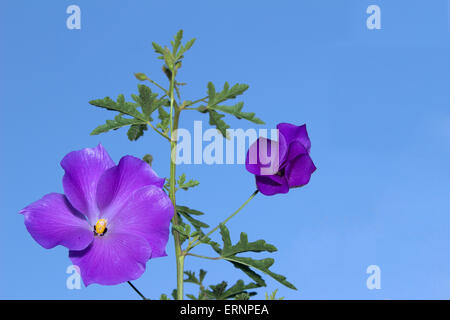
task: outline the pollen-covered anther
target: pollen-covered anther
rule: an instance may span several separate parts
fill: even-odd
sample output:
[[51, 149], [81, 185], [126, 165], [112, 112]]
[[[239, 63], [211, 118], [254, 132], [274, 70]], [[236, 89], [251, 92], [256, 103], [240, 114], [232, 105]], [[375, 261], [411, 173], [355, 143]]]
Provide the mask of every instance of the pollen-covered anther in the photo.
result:
[[96, 235], [98, 235], [103, 236], [107, 230], [107, 220], [105, 219], [99, 219], [95, 225], [94, 227], [94, 231]]

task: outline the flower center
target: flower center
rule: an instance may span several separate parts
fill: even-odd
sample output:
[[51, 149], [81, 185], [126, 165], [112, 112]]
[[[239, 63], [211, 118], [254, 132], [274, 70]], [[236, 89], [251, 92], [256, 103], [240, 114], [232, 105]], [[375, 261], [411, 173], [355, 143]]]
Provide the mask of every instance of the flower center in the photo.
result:
[[280, 170], [275, 174], [279, 176], [284, 176], [285, 174], [285, 168], [284, 168]]
[[107, 230], [106, 225], [107, 227], [107, 220], [105, 219], [99, 219], [95, 225], [94, 228], [94, 234], [97, 235], [103, 236], [106, 232]]

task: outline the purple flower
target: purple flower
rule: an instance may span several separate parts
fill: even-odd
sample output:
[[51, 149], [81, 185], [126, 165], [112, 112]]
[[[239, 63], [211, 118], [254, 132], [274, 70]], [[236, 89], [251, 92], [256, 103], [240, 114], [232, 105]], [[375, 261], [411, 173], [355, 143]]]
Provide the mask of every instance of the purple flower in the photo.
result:
[[309, 181], [312, 174], [316, 169], [315, 165], [309, 155], [311, 146], [311, 143], [306, 129], [306, 125], [298, 126], [287, 123], [281, 123], [277, 125], [278, 133], [278, 141], [263, 138], [259, 138], [249, 149], [247, 153], [246, 164], [246, 169], [256, 177], [256, 184], [259, 191], [266, 195], [272, 195], [280, 193], [287, 193], [290, 188], [300, 187], [306, 185]]
[[81, 276], [86, 286], [92, 283], [112, 285], [139, 278], [145, 270], [146, 262], [151, 258], [166, 256], [165, 249], [168, 240], [170, 221], [174, 213], [172, 202], [163, 190], [164, 179], [158, 177], [148, 164], [137, 158], [125, 155], [116, 166], [104, 148], [99, 144], [95, 149], [88, 148], [67, 154], [60, 163], [65, 172], [63, 179], [63, 186], [65, 194], [51, 193], [20, 211], [25, 217], [25, 225], [32, 237], [42, 246], [47, 249], [60, 245], [67, 247], [73, 264], [80, 268]]

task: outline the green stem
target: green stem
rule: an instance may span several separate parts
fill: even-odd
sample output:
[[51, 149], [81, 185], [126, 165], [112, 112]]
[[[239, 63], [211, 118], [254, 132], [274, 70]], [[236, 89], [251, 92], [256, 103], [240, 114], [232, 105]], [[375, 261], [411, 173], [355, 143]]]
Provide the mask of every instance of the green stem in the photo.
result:
[[[175, 187], [176, 181], [176, 158], [177, 136], [178, 122], [179, 124], [180, 111], [175, 107], [174, 94], [174, 86], [175, 72], [172, 72], [172, 74], [169, 92], [170, 96], [170, 141], [171, 145], [170, 164], [170, 185], [169, 196], [174, 207], [174, 215], [172, 219], [172, 225], [179, 225], [176, 209], [176, 200], [175, 195], [176, 191]], [[174, 231], [173, 233], [174, 237], [177, 273], [177, 300], [183, 300], [184, 272], [184, 256], [182, 253], [180, 238], [178, 232]]]
[[165, 94], [165, 95], [169, 96], [169, 92], [162, 86], [158, 84], [158, 83], [151, 79], [147, 77], [147, 79], [148, 81], [156, 86], [162, 90]]
[[[209, 98], [207, 97], [203, 97], [205, 98], [197, 99], [199, 100], [192, 101], [183, 106], [183, 109], [196, 104], [200, 102], [207, 102], [205, 101]], [[189, 110], [196, 110], [199, 108], [189, 108]]]
[[153, 125], [151, 122], [147, 122], [150, 127], [159, 134], [163, 137], [169, 141], [171, 140], [170, 137], [169, 137], [164, 133], [160, 131], [155, 127]]
[[221, 257], [210, 257], [196, 254], [190, 253], [185, 253], [185, 255], [187, 255], [196, 257], [205, 259], [214, 260], [219, 260], [224, 258]]
[[221, 224], [225, 224], [242, 210], [254, 197], [258, 194], [259, 190], [255, 190], [252, 194], [240, 207], [222, 222], [210, 231], [204, 236], [200, 239], [193, 243], [193, 245], [189, 247], [185, 250], [187, 254], [187, 252], [201, 243], [202, 240], [207, 238], [213, 233], [217, 230], [218, 230]]

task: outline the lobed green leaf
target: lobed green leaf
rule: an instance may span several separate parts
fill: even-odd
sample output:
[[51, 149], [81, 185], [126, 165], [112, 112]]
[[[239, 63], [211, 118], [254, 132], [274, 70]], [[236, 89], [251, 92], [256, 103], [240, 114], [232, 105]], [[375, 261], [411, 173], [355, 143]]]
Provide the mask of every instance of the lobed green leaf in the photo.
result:
[[233, 115], [238, 119], [244, 119], [257, 124], [265, 124], [265, 122], [255, 116], [255, 113], [251, 112], [242, 112], [242, 109], [244, 105], [243, 101], [238, 103], [232, 106], [225, 106], [217, 105], [210, 107], [212, 109]]
[[216, 285], [209, 285], [210, 290], [205, 291], [206, 296], [211, 299], [222, 300], [231, 299], [241, 294], [247, 294], [248, 296], [256, 294], [255, 292], [248, 293], [247, 290], [261, 287], [258, 284], [254, 283], [245, 284], [243, 280], [238, 280], [233, 286], [228, 289], [227, 288], [228, 285], [226, 281], [222, 281], [222, 282]]
[[226, 130], [231, 127], [224, 121], [223, 122], [224, 115], [220, 114], [213, 110], [209, 110], [209, 124], [216, 127], [216, 129], [220, 132], [222, 136], [227, 138], [228, 137], [227, 132]]
[[237, 254], [247, 252], [274, 252], [277, 250], [275, 246], [267, 243], [263, 240], [259, 240], [254, 242], [248, 242], [247, 234], [241, 232], [240, 240], [236, 245], [232, 245], [229, 230], [224, 224], [220, 224], [220, 233], [222, 237], [223, 245], [222, 249], [216, 244], [209, 243], [218, 254], [224, 259], [232, 263], [237, 268], [241, 270], [245, 273], [260, 286], [266, 286], [265, 282], [260, 275], [253, 270], [254, 269], [263, 272], [282, 284], [292, 289], [296, 290], [295, 286], [286, 280], [286, 277], [275, 273], [268, 269], [274, 264], [274, 259], [270, 258], [260, 259], [255, 259], [247, 257], [243, 257], [237, 256]]
[[183, 173], [179, 178], [177, 182], [179, 188], [184, 190], [188, 190], [188, 189], [199, 185], [199, 182], [196, 180], [190, 179], [190, 180], [186, 182], [186, 175]]
[[145, 124], [133, 124], [129, 129], [127, 133], [128, 139], [131, 141], [135, 141], [139, 139], [140, 137], [144, 135], [144, 131], [147, 131], [147, 125]]
[[188, 208], [189, 207], [181, 206], [177, 205], [176, 209], [178, 213], [191, 223], [194, 228], [202, 233], [203, 233], [201, 229], [204, 228], [209, 228], [209, 225], [199, 220], [192, 217], [192, 215], [203, 215], [203, 213], [199, 211]]
[[116, 130], [123, 127], [131, 125], [131, 126], [135, 125], [138, 126], [145, 125], [145, 122], [141, 120], [132, 118], [124, 118], [121, 113], [112, 120], [106, 120], [106, 123], [97, 127], [91, 133], [91, 135], [98, 135], [98, 134], [107, 132], [111, 130]]
[[117, 99], [117, 102], [108, 97], [101, 99], [93, 100], [89, 102], [91, 105], [109, 110], [116, 111], [120, 112], [120, 113], [128, 115], [140, 120], [144, 121], [146, 123], [149, 119], [143, 114], [137, 110], [138, 104], [129, 102], [126, 102], [123, 94], [120, 94]]

